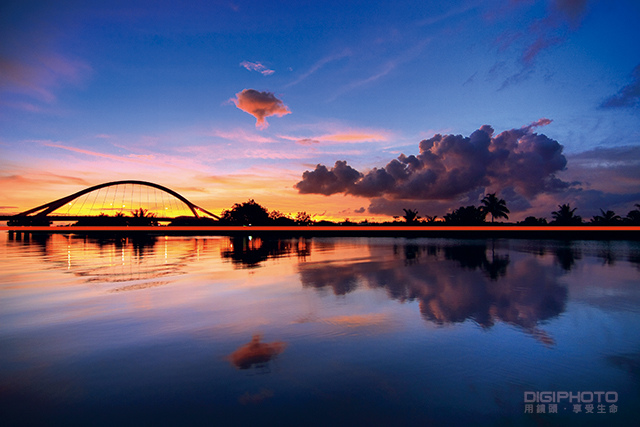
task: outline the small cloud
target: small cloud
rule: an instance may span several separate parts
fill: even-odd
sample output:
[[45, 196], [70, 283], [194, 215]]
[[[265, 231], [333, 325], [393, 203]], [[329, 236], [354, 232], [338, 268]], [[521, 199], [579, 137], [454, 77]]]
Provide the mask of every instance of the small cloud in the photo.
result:
[[342, 133], [338, 134], [326, 135], [317, 138], [322, 141], [341, 142], [355, 142], [378, 141], [383, 141], [387, 139], [385, 135], [378, 134], [364, 133], [354, 133]]
[[309, 145], [316, 144], [320, 143], [320, 140], [317, 139], [305, 138], [303, 139], [296, 140], [296, 143], [303, 145]]
[[244, 61], [240, 63], [240, 65], [250, 71], [256, 71], [266, 76], [273, 74], [276, 71], [269, 69], [262, 64], [258, 62], [254, 62]]
[[277, 141], [272, 138], [262, 136], [256, 133], [248, 132], [242, 129], [233, 129], [235, 130], [228, 131], [216, 130], [210, 133], [211, 136], [219, 137], [225, 139], [238, 142], [261, 143], [272, 143]]
[[542, 127], [552, 123], [553, 120], [546, 118], [542, 118], [535, 122], [532, 122], [530, 125], [525, 127], [525, 128], [530, 130], [531, 129], [538, 127]]
[[291, 114], [289, 108], [271, 92], [260, 92], [253, 89], [244, 89], [243, 91], [236, 94], [236, 98], [230, 100], [240, 109], [254, 116], [257, 120], [256, 127], [263, 130], [269, 126], [265, 118], [274, 115], [281, 117], [287, 114]]
[[363, 207], [358, 208], [360, 209], [355, 209], [354, 212], [357, 213], [363, 213], [367, 210]]
[[345, 130], [340, 130], [325, 134], [306, 138], [287, 135], [278, 135], [278, 137], [287, 140], [294, 141], [299, 144], [306, 145], [321, 143], [331, 143], [335, 144], [344, 143], [357, 143], [381, 141], [386, 141], [389, 139], [388, 132], [376, 130], [358, 130], [349, 129]]
[[129, 154], [128, 157], [136, 159], [146, 160], [151, 161], [157, 158], [156, 157], [156, 156], [152, 154]]
[[640, 106], [640, 64], [634, 68], [632, 75], [632, 82], [621, 88], [617, 94], [612, 96], [603, 102], [600, 106], [602, 108], [632, 108]]

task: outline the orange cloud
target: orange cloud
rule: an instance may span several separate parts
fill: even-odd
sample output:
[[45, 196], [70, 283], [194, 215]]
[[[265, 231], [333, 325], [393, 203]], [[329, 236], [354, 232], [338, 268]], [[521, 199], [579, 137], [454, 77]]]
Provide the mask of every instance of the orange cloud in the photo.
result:
[[260, 92], [253, 89], [245, 89], [241, 92], [237, 93], [235, 99], [231, 99], [238, 108], [254, 116], [257, 120], [256, 127], [260, 129], [264, 129], [268, 127], [266, 118], [270, 116], [276, 116], [281, 117], [287, 114], [291, 114], [289, 108], [271, 92]]
[[381, 134], [354, 133], [343, 133], [341, 134], [325, 135], [318, 138], [321, 141], [344, 142], [355, 142], [378, 141], [382, 141], [386, 140], [386, 136]]
[[312, 137], [300, 137], [284, 135], [278, 135], [278, 137], [287, 140], [294, 141], [299, 144], [306, 145], [322, 142], [337, 143], [355, 143], [377, 141], [387, 141], [388, 137], [387, 133], [379, 131], [369, 130], [345, 130]]

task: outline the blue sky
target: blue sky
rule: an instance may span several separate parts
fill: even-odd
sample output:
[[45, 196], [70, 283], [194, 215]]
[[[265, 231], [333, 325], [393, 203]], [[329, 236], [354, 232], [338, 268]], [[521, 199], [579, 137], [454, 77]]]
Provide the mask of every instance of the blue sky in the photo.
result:
[[[585, 218], [607, 208], [624, 214], [640, 201], [640, 44], [640, 3], [633, 1], [550, 0], [546, 1], [488, 1], [210, 2], [73, 2], [10, 2], [1, 6], [0, 89], [0, 208], [7, 213], [19, 211], [98, 183], [119, 179], [145, 179], [173, 188], [204, 207], [219, 211], [251, 197], [271, 209], [294, 213], [301, 210], [329, 218], [367, 218], [401, 214], [404, 207], [418, 208], [421, 214], [440, 215], [453, 208], [474, 203], [486, 191], [496, 191], [510, 202], [515, 220], [530, 214], [549, 217], [559, 203], [571, 202]], [[540, 185], [535, 191], [504, 183], [485, 169], [465, 191], [412, 198], [391, 189], [368, 197], [346, 185], [327, 195], [313, 189], [303, 194], [294, 186], [319, 164], [333, 174], [335, 161], [344, 161], [364, 179], [373, 170], [383, 169], [400, 155], [419, 155], [419, 143], [437, 134], [469, 136], [484, 125], [492, 126], [494, 133], [522, 129], [544, 118], [552, 121], [528, 130], [561, 144], [566, 167], [547, 170], [546, 182], [557, 177], [565, 186]], [[440, 175], [441, 185], [461, 171], [475, 168], [473, 157], [455, 157], [438, 152], [448, 175]]]

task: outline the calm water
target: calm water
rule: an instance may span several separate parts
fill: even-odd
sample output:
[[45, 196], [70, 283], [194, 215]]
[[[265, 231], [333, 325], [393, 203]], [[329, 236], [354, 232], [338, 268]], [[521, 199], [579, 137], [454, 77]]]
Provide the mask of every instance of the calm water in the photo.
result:
[[[358, 238], [326, 238], [271, 240], [219, 237], [105, 238], [57, 235], [17, 239], [0, 232], [0, 414], [4, 425], [123, 425], [634, 425], [640, 414], [640, 244], [628, 242]], [[574, 396], [553, 404], [534, 392], [568, 392]]]

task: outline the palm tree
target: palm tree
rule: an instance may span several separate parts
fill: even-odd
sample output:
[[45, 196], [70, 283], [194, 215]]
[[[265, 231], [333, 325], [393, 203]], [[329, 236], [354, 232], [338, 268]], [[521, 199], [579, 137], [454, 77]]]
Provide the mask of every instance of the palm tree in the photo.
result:
[[139, 208], [140, 209], [131, 211], [132, 216], [135, 218], [151, 218], [155, 217], [155, 213], [151, 212], [150, 213], [147, 209]]
[[574, 214], [577, 208], [571, 209], [569, 204], [564, 204], [562, 205], [558, 205], [559, 209], [558, 211], [553, 211], [552, 215], [554, 219], [553, 223], [557, 225], [580, 225], [582, 222], [582, 218], [579, 216]]
[[498, 218], [502, 217], [508, 220], [508, 213], [510, 213], [509, 209], [506, 207], [506, 203], [504, 199], [499, 199], [496, 197], [496, 193], [490, 193], [485, 196], [481, 201], [484, 206], [482, 208], [486, 213], [490, 213], [492, 217], [492, 223], [494, 222], [494, 218]]
[[614, 211], [609, 210], [605, 212], [603, 209], [600, 209], [602, 215], [597, 215], [593, 217], [591, 222], [599, 224], [611, 225], [617, 223], [623, 219], [618, 215], [616, 215]]
[[425, 222], [430, 223], [436, 222], [438, 215], [431, 216], [427, 215], [425, 217]]
[[402, 208], [405, 213], [403, 217], [407, 223], [411, 223], [416, 222], [420, 217], [416, 214], [418, 214], [418, 210], [406, 209]]
[[131, 211], [132, 219], [127, 221], [128, 225], [150, 226], [154, 226], [158, 224], [158, 221], [154, 218], [156, 217], [155, 213], [151, 212], [147, 209], [139, 208], [139, 209]]

